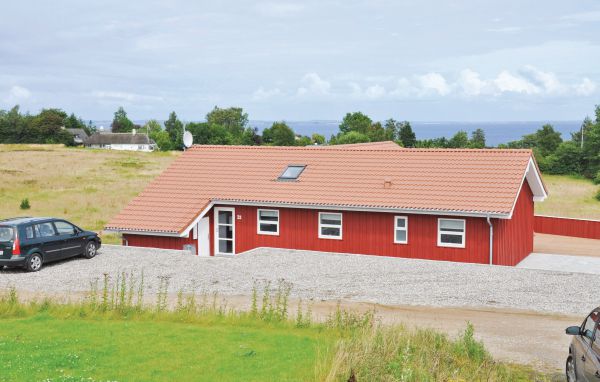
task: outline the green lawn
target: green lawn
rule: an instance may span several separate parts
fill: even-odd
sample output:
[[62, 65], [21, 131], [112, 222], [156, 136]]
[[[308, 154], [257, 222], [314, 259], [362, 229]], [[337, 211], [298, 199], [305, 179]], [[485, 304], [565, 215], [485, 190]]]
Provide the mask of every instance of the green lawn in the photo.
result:
[[84, 319], [74, 317], [69, 319], [57, 318], [45, 313], [39, 313], [29, 317], [2, 319], [0, 327], [0, 381], [89, 381], [302, 381], [315, 379], [317, 359], [327, 352], [334, 344], [334, 337], [315, 329], [299, 329], [269, 324], [243, 325], [234, 325], [223, 323], [186, 323], [134, 320]]

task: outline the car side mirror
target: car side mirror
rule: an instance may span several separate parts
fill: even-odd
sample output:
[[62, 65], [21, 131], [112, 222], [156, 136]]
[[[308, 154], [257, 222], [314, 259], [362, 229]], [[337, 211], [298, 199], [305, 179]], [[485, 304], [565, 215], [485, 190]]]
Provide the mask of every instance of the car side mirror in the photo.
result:
[[566, 327], [565, 333], [568, 335], [579, 335], [581, 334], [580, 327], [576, 326], [571, 326], [567, 328]]

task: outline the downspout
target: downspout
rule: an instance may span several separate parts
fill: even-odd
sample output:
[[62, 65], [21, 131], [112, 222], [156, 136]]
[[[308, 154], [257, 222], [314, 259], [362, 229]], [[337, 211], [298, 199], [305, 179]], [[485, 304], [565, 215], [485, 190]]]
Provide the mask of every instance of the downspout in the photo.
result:
[[490, 217], [491, 216], [487, 215], [487, 222], [489, 226], [490, 230], [489, 249], [489, 265], [493, 265], [493, 225], [490, 219]]

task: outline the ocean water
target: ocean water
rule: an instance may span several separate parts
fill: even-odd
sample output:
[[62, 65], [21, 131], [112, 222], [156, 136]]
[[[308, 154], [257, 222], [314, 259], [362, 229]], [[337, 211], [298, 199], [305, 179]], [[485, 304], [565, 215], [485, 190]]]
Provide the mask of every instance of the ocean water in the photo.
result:
[[[579, 131], [582, 121], [518, 121], [496, 122], [467, 122], [453, 121], [445, 122], [411, 121], [411, 125], [418, 139], [430, 139], [444, 136], [449, 138], [457, 132], [463, 130], [470, 133], [478, 128], [483, 129], [486, 135], [486, 141], [489, 146], [495, 146], [501, 143], [520, 139], [523, 135], [533, 133], [543, 125], [547, 123], [553, 125], [555, 129], [561, 133], [563, 139], [570, 139], [570, 133]], [[330, 120], [311, 120], [307, 121], [285, 121], [297, 134], [310, 136], [314, 133], [319, 133], [328, 139], [332, 135], [337, 134], [340, 121]], [[270, 127], [273, 121], [253, 120], [248, 124], [262, 131], [265, 127]], [[111, 121], [93, 121], [97, 127], [104, 126], [107, 132], [110, 128]], [[146, 120], [135, 120], [135, 124], [145, 125]]]

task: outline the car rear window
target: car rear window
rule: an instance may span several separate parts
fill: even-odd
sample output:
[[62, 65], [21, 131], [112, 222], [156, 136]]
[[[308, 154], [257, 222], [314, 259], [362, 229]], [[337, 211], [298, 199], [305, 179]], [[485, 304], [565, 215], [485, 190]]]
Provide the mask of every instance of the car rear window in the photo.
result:
[[11, 227], [0, 226], [0, 242], [5, 242], [12, 241], [14, 236], [14, 229]]

